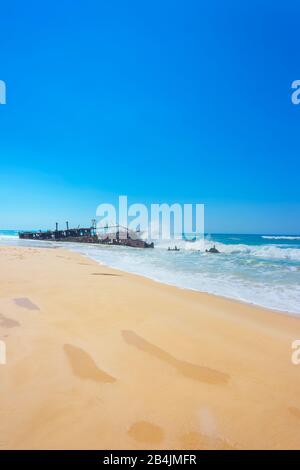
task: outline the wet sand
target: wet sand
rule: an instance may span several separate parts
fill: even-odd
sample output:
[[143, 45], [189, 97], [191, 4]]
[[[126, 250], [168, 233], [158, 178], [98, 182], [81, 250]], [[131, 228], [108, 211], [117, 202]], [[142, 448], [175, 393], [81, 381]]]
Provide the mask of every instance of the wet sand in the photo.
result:
[[67, 250], [6, 247], [0, 247], [0, 340], [6, 341], [7, 363], [0, 366], [0, 449], [156, 449], [243, 449], [300, 448], [300, 367], [291, 363], [292, 341], [300, 338], [300, 319], [218, 297], [166, 286], [144, 278], [108, 268]]

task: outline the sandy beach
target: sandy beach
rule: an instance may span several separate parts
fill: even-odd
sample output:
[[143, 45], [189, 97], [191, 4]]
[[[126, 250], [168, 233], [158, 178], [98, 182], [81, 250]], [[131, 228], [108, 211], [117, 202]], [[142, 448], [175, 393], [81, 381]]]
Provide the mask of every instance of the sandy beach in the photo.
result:
[[78, 254], [60, 248], [50, 249], [0, 247], [0, 340], [5, 341], [7, 352], [7, 364], [0, 366], [0, 449], [9, 449], [255, 449], [300, 448], [300, 367], [291, 363], [291, 342], [300, 338], [300, 319], [233, 301], [165, 285], [137, 276], [105, 267]]

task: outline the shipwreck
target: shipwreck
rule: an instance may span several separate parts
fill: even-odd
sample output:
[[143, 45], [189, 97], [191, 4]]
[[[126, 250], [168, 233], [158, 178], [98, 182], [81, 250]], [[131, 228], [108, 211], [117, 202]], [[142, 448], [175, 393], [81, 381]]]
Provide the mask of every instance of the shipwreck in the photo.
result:
[[57, 222], [55, 230], [39, 231], [23, 231], [19, 232], [19, 238], [28, 240], [47, 241], [83, 243], [91, 244], [114, 245], [138, 248], [154, 248], [154, 242], [150, 243], [140, 238], [140, 233], [131, 231], [125, 227], [119, 226], [114, 226], [96, 227], [96, 221], [93, 219], [91, 227], [85, 227], [69, 228], [69, 223], [66, 221], [66, 228], [62, 230], [59, 230]]

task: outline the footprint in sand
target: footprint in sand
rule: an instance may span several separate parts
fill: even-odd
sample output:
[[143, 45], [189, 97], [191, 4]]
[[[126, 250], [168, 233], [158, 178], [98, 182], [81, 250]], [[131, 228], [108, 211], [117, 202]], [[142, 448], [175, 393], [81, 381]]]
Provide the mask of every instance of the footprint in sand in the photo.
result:
[[133, 423], [128, 431], [128, 434], [137, 441], [142, 443], [149, 444], [158, 444], [162, 441], [163, 437], [163, 430], [158, 426], [149, 422], [145, 421], [141, 421]]
[[296, 407], [289, 407], [288, 409], [291, 414], [295, 417], [299, 419], [300, 419], [300, 409]]
[[15, 327], [20, 326], [20, 323], [12, 319], [10, 319], [1, 314], [0, 315], [0, 326], [1, 326], [5, 328], [11, 328]]
[[136, 347], [139, 349], [176, 368], [178, 372], [187, 377], [192, 379], [211, 384], [226, 384], [229, 380], [230, 376], [217, 370], [183, 361], [177, 359], [167, 352], [155, 345], [149, 342], [134, 332], [134, 331], [125, 330], [121, 332], [123, 337], [127, 343]]
[[88, 379], [104, 383], [110, 383], [115, 382], [116, 379], [100, 369], [95, 362], [87, 352], [80, 348], [69, 344], [64, 344], [64, 351], [67, 356], [74, 375], [82, 379]]
[[15, 304], [20, 307], [25, 308], [29, 310], [40, 310], [38, 306], [33, 303], [32, 303], [30, 299], [26, 297], [22, 298], [15, 298], [13, 299]]

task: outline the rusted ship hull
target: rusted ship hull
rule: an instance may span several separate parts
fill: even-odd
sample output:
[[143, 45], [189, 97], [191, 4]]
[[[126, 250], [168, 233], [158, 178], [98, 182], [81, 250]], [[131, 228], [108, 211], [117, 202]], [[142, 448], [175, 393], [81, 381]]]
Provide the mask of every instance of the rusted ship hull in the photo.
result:
[[69, 242], [78, 243], [94, 244], [123, 246], [137, 248], [154, 248], [154, 244], [137, 238], [128, 237], [126, 238], [121, 238], [117, 235], [115, 238], [109, 237], [102, 239], [97, 236], [93, 228], [83, 228], [81, 229], [74, 229], [49, 231], [27, 232], [19, 232], [19, 238], [22, 239], [44, 241]]

